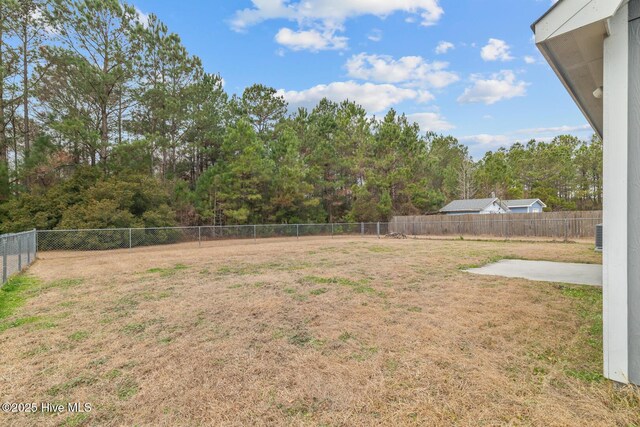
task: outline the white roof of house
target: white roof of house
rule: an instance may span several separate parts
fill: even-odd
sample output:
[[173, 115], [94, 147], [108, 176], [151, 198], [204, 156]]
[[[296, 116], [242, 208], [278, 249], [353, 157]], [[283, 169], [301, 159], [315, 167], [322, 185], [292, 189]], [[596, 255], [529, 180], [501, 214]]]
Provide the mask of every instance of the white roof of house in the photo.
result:
[[627, 0], [560, 0], [533, 25], [536, 43], [540, 50], [596, 132], [601, 136], [603, 132], [603, 100], [593, 96], [593, 92], [598, 88], [603, 86], [603, 73], [604, 39], [608, 34], [608, 21]]
[[543, 203], [540, 199], [521, 199], [519, 200], [503, 200], [504, 204], [511, 208], [525, 207], [529, 207], [538, 202], [540, 203], [542, 207], [547, 207], [547, 205]]
[[[488, 198], [484, 199], [479, 199], [457, 200], [453, 201], [444, 207], [440, 211], [441, 213], [454, 212], [480, 212], [493, 204], [497, 201], [497, 202], [501, 203], [498, 198]], [[501, 207], [506, 210], [509, 210], [502, 203]]]

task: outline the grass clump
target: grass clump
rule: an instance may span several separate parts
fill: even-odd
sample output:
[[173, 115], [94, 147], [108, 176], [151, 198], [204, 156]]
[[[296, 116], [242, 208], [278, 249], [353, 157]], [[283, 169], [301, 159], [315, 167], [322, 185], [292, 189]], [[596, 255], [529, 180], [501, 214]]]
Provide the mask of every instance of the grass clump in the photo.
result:
[[19, 327], [25, 325], [37, 323], [41, 320], [41, 316], [28, 316], [26, 317], [20, 318], [8, 323], [0, 324], [0, 331], [5, 330], [10, 328], [14, 328]]
[[41, 355], [46, 353], [50, 351], [51, 347], [47, 345], [43, 344], [41, 344], [23, 353], [25, 357], [32, 357]]
[[146, 301], [158, 301], [163, 299], [168, 298], [172, 295], [171, 292], [167, 291], [157, 292], [149, 292], [151, 291], [147, 292], [141, 293], [142, 298]]
[[8, 329], [20, 327], [26, 325], [34, 325], [36, 328], [43, 329], [55, 327], [58, 325], [40, 316], [26, 316], [10, 321], [6, 320], [10, 317], [26, 302], [29, 297], [33, 296], [36, 291], [43, 289], [41, 282], [37, 279], [31, 276], [25, 275], [19, 275], [11, 278], [4, 286], [0, 288], [0, 333]]
[[143, 323], [132, 323], [127, 325], [123, 328], [123, 332], [127, 335], [136, 335], [141, 333], [145, 331], [146, 327], [147, 326]]
[[383, 295], [375, 290], [375, 289], [368, 285], [369, 279], [363, 279], [356, 281], [347, 278], [337, 277], [330, 277], [330, 278], [315, 276], [307, 276], [303, 278], [304, 282], [315, 284], [331, 284], [338, 285], [350, 288], [357, 293], [372, 294]]
[[74, 427], [84, 425], [87, 420], [89, 416], [87, 413], [77, 413], [67, 418], [61, 425], [63, 427]]
[[122, 372], [118, 369], [114, 369], [110, 371], [104, 376], [108, 379], [111, 380], [112, 380], [121, 376], [122, 374]]
[[84, 340], [89, 336], [89, 332], [85, 331], [77, 331], [70, 335], [69, 338], [70, 340], [79, 342]]
[[116, 387], [116, 393], [117, 397], [121, 400], [127, 400], [133, 396], [138, 392], [139, 388], [136, 382], [131, 378], [126, 378]]
[[574, 370], [570, 369], [565, 371], [565, 374], [571, 377], [587, 382], [600, 382], [604, 380], [604, 376], [598, 372], [581, 370]]
[[344, 342], [345, 342], [355, 337], [350, 333], [348, 332], [344, 332], [337, 338], [340, 340]]
[[67, 392], [77, 387], [82, 386], [89, 386], [94, 384], [98, 380], [93, 377], [83, 376], [79, 376], [68, 381], [64, 383], [51, 387], [47, 392], [48, 395], [55, 397], [62, 393]]
[[218, 269], [217, 273], [221, 275], [254, 275], [261, 274], [262, 270], [260, 265], [244, 264], [238, 264], [240, 265], [227, 266], [223, 266]]
[[368, 347], [362, 346], [359, 352], [355, 353], [352, 354], [352, 358], [357, 361], [362, 362], [367, 360], [371, 358], [379, 352], [378, 348], [374, 346], [372, 347]]
[[18, 308], [24, 304], [31, 292], [35, 289], [41, 287], [41, 282], [33, 276], [25, 275], [18, 275], [9, 279], [7, 283], [0, 288], [0, 323], [4, 319], [12, 315]]
[[318, 349], [322, 347], [326, 344], [326, 340], [313, 337], [311, 334], [306, 331], [300, 331], [288, 337], [288, 342], [293, 345], [300, 347], [310, 347]]
[[375, 245], [373, 246], [369, 246], [368, 249], [370, 252], [379, 253], [389, 253], [394, 252], [394, 249], [389, 247]]
[[136, 309], [139, 304], [139, 302], [135, 299], [133, 295], [126, 295], [116, 300], [114, 308], [113, 306], [113, 311], [117, 312], [121, 312], [128, 313], [133, 310]]
[[45, 288], [57, 288], [66, 289], [77, 286], [85, 282], [84, 281], [83, 279], [61, 279], [48, 283]]
[[147, 270], [146, 272], [148, 273], [155, 274], [153, 273], [158, 274], [162, 277], [167, 277], [171, 276], [180, 271], [188, 269], [189, 267], [183, 264], [177, 264], [173, 267], [165, 268], [152, 268]]
[[572, 300], [574, 306], [583, 322], [578, 332], [584, 344], [571, 355], [571, 365], [565, 371], [566, 375], [587, 382], [598, 382], [602, 380], [602, 345], [603, 329], [602, 306], [602, 288], [568, 285], [559, 285], [558, 287], [562, 295]]

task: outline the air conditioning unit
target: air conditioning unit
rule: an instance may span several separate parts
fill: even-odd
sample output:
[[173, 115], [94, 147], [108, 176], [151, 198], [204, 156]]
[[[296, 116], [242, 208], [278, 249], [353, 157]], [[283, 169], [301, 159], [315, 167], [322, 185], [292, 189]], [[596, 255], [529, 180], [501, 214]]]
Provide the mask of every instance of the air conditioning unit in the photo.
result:
[[602, 252], [603, 248], [603, 226], [603, 224], [596, 225], [596, 239], [595, 250], [599, 252]]

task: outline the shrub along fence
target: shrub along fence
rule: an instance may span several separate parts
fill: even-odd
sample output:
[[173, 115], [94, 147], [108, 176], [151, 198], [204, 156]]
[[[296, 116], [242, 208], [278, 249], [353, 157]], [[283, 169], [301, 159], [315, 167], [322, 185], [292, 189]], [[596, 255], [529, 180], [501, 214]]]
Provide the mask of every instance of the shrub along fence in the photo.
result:
[[1, 281], [0, 286], [5, 284], [11, 276], [21, 271], [29, 266], [36, 259], [37, 251], [37, 234], [35, 229], [31, 231], [14, 234], [8, 234], [0, 235], [0, 253], [2, 260]]
[[495, 214], [479, 215], [475, 214], [455, 215], [411, 216], [395, 216], [388, 226], [391, 231], [408, 235], [437, 236], [483, 236], [508, 238], [529, 237], [549, 238], [566, 240], [573, 239], [595, 239], [596, 225], [602, 224], [602, 211], [590, 211], [588, 212], [562, 212], [519, 214]]

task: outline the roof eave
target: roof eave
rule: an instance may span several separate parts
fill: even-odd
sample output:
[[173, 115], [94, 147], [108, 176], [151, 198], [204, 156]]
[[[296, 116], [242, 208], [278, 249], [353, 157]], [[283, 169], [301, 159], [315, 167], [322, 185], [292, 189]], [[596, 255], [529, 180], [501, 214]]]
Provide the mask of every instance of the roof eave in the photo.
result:
[[535, 28], [538, 23], [539, 23], [551, 13], [553, 12], [555, 8], [559, 5], [562, 0], [558, 0], [560, 1], [555, 2], [542, 16], [531, 25], [531, 29], [535, 34]]
[[531, 203], [527, 205], [506, 205], [510, 208], [513, 208], [530, 207], [539, 202], [540, 203], [542, 207], [547, 207], [547, 205], [539, 199], [536, 199]]
[[[603, 132], [602, 104], [591, 100], [592, 92], [602, 85], [601, 76], [594, 74], [588, 63], [575, 63], [575, 58], [569, 58], [560, 51], [553, 52], [559, 49], [558, 41], [563, 44], [565, 38], [572, 37], [585, 43], [589, 38], [584, 36], [593, 35], [593, 30], [602, 26], [603, 38], [608, 35], [608, 20], [629, 0], [559, 0], [531, 26], [536, 38], [536, 44], [543, 55], [595, 132], [602, 138]], [[604, 44], [596, 44], [594, 39], [594, 44], [587, 44], [582, 46], [589, 53], [588, 58], [603, 58]], [[584, 73], [576, 72], [582, 69], [588, 70]]]
[[594, 131], [602, 140], [603, 134], [603, 129], [595, 123], [597, 123], [594, 116], [584, 107], [584, 105], [577, 96], [577, 91], [573, 86], [570, 81], [558, 66], [559, 62], [552, 54], [545, 43], [543, 42], [536, 44], [539, 50], [563, 85]]

